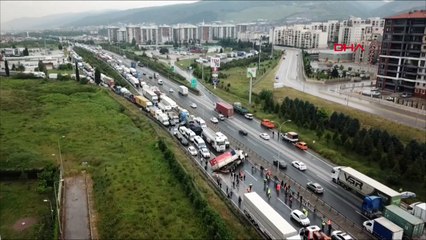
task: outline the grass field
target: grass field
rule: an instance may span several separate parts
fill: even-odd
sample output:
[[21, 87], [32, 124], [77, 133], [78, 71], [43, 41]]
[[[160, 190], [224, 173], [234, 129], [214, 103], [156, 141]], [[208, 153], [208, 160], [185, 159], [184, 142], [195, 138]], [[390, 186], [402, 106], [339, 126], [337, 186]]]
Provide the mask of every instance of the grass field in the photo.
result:
[[[50, 207], [48, 202], [44, 202], [42, 201], [48, 197], [43, 194], [36, 193], [37, 181], [0, 181], [0, 234], [3, 239], [37, 239], [40, 235], [40, 231], [43, 220], [51, 218], [50, 211]], [[25, 221], [25, 225], [21, 223]]]
[[[156, 144], [158, 137], [154, 130], [155, 126], [143, 117], [133, 105], [109, 92], [92, 86], [80, 85], [73, 81], [61, 82], [22, 80], [2, 80], [1, 97], [2, 137], [0, 149], [2, 156], [1, 164], [10, 167], [37, 167], [56, 160], [51, 155], [57, 151], [57, 140], [61, 135], [61, 145], [66, 175], [78, 174], [81, 170], [86, 169], [92, 174], [94, 181], [95, 204], [99, 215], [99, 230], [101, 238], [172, 239], [207, 238], [200, 215], [183, 192], [183, 186], [178, 182], [162, 157]], [[253, 233], [244, 228], [215, 193], [201, 179], [196, 170], [191, 169], [195, 176], [194, 181], [200, 184], [202, 192], [220, 213], [238, 238], [249, 238]], [[179, 160], [188, 163], [181, 151], [174, 147]], [[88, 167], [83, 167], [82, 162], [88, 162]], [[32, 161], [21, 161], [24, 157]]]

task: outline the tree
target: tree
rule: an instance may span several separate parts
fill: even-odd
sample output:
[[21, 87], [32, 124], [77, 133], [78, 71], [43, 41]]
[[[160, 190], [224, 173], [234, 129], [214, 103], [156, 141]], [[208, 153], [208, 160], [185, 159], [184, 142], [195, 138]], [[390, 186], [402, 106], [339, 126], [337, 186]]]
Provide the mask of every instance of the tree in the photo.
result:
[[95, 82], [98, 86], [101, 82], [101, 73], [98, 67], [97, 69], [96, 67], [95, 72]]
[[76, 80], [78, 82], [80, 82], [80, 79], [78, 67], [77, 61], [75, 64]]
[[16, 71], [16, 67], [15, 64], [12, 64], [12, 68], [11, 69], [12, 71]]
[[38, 71], [45, 72], [47, 72], [47, 70], [43, 62], [41, 61], [43, 60], [39, 60], [38, 65]]
[[7, 77], [11, 76], [10, 75], [9, 66], [8, 67], [8, 62], [9, 61], [5, 60], [5, 72]]
[[136, 46], [136, 40], [137, 39], [133, 38], [131, 44], [133, 45], [131, 46]]
[[64, 49], [63, 48], [62, 44], [58, 44], [58, 49], [60, 50]]
[[336, 67], [335, 66], [331, 72], [331, 76], [334, 78], [337, 78], [339, 75], [338, 71]]
[[25, 49], [23, 51], [23, 56], [29, 56], [29, 52], [27, 47], [25, 47]]
[[162, 47], [162, 49], [161, 47], [159, 51], [160, 53], [161, 54], [168, 54], [169, 52], [168, 48]]
[[22, 72], [25, 71], [25, 66], [21, 64], [20, 64], [17, 69], [17, 70]]

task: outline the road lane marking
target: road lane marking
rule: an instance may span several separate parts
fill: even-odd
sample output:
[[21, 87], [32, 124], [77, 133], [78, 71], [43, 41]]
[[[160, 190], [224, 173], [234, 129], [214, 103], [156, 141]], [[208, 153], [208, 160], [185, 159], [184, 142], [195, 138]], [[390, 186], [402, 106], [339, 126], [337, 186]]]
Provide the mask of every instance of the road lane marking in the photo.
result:
[[279, 198], [277, 198], [279, 201], [291, 211], [292, 209], [287, 205]]
[[254, 179], [256, 180], [254, 181], [258, 181], [257, 178], [256, 178], [252, 175], [246, 170], [245, 171], [246, 173]]

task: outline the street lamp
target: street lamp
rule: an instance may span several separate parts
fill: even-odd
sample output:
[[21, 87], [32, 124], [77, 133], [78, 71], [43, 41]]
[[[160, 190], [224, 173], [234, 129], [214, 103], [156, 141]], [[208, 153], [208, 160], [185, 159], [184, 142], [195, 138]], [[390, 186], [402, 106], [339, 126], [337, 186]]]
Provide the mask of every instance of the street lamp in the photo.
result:
[[60, 140], [61, 138], [65, 138], [65, 136], [61, 136], [63, 137], [58, 138], [58, 147], [60, 160], [61, 170], [60, 168], [61, 172], [62, 174], [63, 172], [63, 161], [61, 151]]
[[281, 126], [288, 122], [292, 122], [291, 121], [290, 119], [286, 120], [280, 124], [277, 125], [279, 126], [277, 134], [278, 136], [277, 135], [278, 139], [277, 140], [279, 141], [281, 130]]
[[49, 199], [44, 199], [43, 202], [49, 202], [51, 214], [52, 226], [53, 224], [53, 210], [51, 202]]

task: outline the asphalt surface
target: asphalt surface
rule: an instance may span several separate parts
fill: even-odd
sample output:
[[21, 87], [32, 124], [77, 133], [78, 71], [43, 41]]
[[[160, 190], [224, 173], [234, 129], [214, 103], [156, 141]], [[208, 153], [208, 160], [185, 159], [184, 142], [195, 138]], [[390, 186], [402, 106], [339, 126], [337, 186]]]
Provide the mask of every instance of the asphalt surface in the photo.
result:
[[64, 239], [90, 239], [90, 231], [89, 218], [87, 198], [86, 191], [86, 185], [84, 176], [76, 176], [76, 177], [65, 178], [65, 193], [64, 214], [65, 218], [64, 225]]

